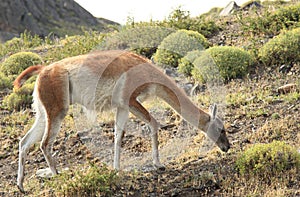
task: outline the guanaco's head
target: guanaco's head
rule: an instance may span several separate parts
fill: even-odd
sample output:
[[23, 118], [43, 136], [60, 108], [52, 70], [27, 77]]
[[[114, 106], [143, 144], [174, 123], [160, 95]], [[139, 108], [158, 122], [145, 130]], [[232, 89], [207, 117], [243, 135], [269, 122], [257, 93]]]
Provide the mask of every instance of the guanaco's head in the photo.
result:
[[210, 106], [210, 120], [206, 133], [209, 138], [214, 141], [219, 148], [224, 152], [226, 152], [229, 150], [230, 146], [230, 144], [226, 135], [226, 133], [223, 122], [222, 121], [218, 116], [217, 118], [217, 106], [216, 104], [212, 104], [214, 105]]

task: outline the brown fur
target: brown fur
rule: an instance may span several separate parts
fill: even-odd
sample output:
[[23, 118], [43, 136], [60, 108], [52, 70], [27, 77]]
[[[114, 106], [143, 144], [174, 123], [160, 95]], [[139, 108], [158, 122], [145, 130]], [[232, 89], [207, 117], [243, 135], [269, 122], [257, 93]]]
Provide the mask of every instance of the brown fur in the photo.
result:
[[37, 65], [35, 66], [31, 66], [29, 67], [25, 70], [17, 77], [13, 83], [15, 89], [17, 89], [21, 87], [26, 80], [30, 78], [30, 77], [39, 73], [39, 72], [45, 67], [41, 65]]

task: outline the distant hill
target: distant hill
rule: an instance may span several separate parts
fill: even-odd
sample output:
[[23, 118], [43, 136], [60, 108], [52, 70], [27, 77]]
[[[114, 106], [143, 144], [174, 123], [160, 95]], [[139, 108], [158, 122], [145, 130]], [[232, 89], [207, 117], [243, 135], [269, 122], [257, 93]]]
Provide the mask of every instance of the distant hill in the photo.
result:
[[78, 4], [73, 0], [21, 0], [1, 0], [0, 9], [0, 41], [4, 41], [18, 35], [26, 30], [41, 36], [46, 36], [51, 32], [58, 36], [79, 34], [86, 30], [92, 29], [93, 30], [104, 31], [108, 29], [107, 25], [117, 25], [119, 24], [106, 19], [96, 18]]

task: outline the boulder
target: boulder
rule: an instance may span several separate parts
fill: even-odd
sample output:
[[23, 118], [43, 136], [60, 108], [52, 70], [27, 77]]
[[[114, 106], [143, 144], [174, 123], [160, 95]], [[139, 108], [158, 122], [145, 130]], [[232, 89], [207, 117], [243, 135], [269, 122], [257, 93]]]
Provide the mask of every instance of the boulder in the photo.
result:
[[227, 16], [231, 14], [237, 10], [241, 9], [240, 8], [235, 1], [231, 1], [220, 13], [219, 15], [222, 16]]
[[259, 2], [255, 1], [250, 1], [252, 2], [249, 2], [244, 5], [243, 5], [241, 9], [245, 11], [245, 10], [249, 10], [254, 9], [254, 8], [259, 9], [263, 7]]

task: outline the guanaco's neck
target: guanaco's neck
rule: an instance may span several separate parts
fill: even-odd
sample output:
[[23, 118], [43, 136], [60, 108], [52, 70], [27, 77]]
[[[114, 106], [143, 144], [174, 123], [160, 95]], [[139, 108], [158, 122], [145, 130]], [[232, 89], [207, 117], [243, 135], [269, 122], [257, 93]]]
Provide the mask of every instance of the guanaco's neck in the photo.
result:
[[183, 118], [194, 126], [200, 129], [205, 132], [206, 132], [210, 119], [210, 115], [202, 110], [194, 104], [184, 92], [175, 85], [173, 85], [169, 84], [167, 88], [167, 86], [162, 86], [158, 88], [157, 95], [167, 102], [172, 108], [180, 114]]

